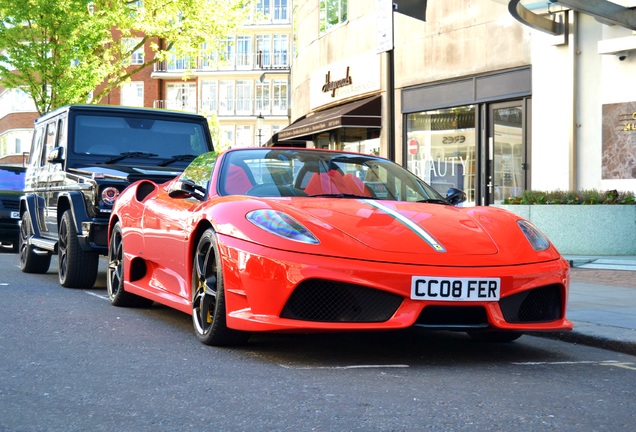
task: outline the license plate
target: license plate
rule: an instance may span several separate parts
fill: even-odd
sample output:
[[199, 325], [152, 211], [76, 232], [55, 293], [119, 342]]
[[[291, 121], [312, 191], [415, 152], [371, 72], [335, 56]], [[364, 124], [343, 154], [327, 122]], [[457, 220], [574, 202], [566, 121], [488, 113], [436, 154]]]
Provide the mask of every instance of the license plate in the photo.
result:
[[14, 219], [20, 219], [19, 212], [17, 211], [11, 211], [10, 213], [10, 217]]
[[497, 301], [500, 297], [500, 290], [501, 282], [499, 278], [452, 278], [421, 276], [413, 276], [411, 287], [411, 299], [416, 300], [439, 301]]

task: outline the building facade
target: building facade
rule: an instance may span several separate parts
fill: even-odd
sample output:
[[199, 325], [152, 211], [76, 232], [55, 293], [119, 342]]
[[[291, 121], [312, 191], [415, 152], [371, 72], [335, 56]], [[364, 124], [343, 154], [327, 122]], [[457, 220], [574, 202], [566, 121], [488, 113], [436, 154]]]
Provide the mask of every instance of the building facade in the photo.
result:
[[[200, 113], [208, 117], [220, 131], [215, 147], [222, 148], [265, 145], [274, 133], [288, 125], [290, 98], [289, 87], [292, 38], [291, 0], [260, 0], [253, 3], [247, 21], [237, 27], [237, 34], [227, 35], [223, 52], [209, 55], [203, 46], [200, 55], [195, 58], [179, 58], [175, 56], [133, 75], [131, 80], [110, 93], [98, 102], [102, 104], [152, 107]], [[29, 96], [19, 90], [8, 90], [0, 88], [0, 160], [6, 156], [29, 151], [34, 120], [38, 116]], [[129, 67], [135, 67], [154, 55], [149, 42], [131, 56]]]
[[[559, 35], [546, 35], [511, 12], [519, 0], [451, 0], [426, 2], [426, 22], [400, 13], [398, 1], [328, 0], [297, 0], [295, 4], [296, 52], [292, 66], [292, 124], [278, 133], [279, 141], [304, 139], [316, 147], [343, 148], [381, 154], [402, 163], [444, 193], [452, 186], [465, 190], [471, 204], [496, 204], [527, 189], [612, 189], [636, 191], [636, 178], [629, 165], [636, 154], [636, 136], [629, 128], [636, 94], [629, 84], [636, 71], [629, 55], [621, 60], [601, 53], [597, 47], [608, 38], [630, 37], [632, 29], [600, 22], [588, 14], [548, 2], [534, 2], [525, 9], [550, 20], [564, 19], [568, 30]], [[614, 114], [620, 124], [605, 125], [603, 120]], [[625, 128], [627, 133], [611, 138], [617, 127]], [[617, 149], [607, 151], [612, 140], [620, 142]], [[392, 3], [398, 3], [398, 12], [390, 11]], [[610, 171], [621, 178], [607, 178]]]
[[254, 3], [253, 8], [246, 22], [239, 26], [237, 33], [226, 37], [222, 52], [207, 54], [204, 46], [198, 58], [172, 58], [156, 64], [151, 76], [160, 82], [161, 97], [153, 102], [154, 107], [189, 111], [215, 117], [220, 131], [219, 142], [214, 145], [220, 148], [260, 146], [267, 144], [272, 135], [289, 124], [289, 89], [292, 37], [291, 0], [260, 0]]

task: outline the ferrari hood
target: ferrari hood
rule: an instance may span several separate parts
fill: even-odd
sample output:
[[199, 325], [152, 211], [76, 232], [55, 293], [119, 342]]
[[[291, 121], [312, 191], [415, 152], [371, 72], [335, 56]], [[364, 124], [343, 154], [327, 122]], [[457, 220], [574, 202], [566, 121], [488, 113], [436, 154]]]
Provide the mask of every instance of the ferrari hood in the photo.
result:
[[383, 252], [411, 254], [484, 255], [492, 255], [498, 252], [497, 244], [476, 217], [470, 215], [465, 209], [447, 205], [358, 199], [323, 200], [312, 199], [294, 203], [294, 207], [320, 220], [324, 225], [338, 230], [370, 248]]

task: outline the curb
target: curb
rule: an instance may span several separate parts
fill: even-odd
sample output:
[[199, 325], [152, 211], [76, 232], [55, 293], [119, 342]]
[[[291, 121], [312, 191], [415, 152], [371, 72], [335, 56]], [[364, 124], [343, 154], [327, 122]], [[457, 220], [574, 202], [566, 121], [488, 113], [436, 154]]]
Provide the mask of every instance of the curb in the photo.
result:
[[540, 337], [593, 347], [622, 353], [634, 356], [636, 356], [636, 342], [615, 339], [597, 335], [592, 335], [588, 333], [582, 333], [574, 330], [570, 332], [536, 332], [526, 333], [529, 335]]

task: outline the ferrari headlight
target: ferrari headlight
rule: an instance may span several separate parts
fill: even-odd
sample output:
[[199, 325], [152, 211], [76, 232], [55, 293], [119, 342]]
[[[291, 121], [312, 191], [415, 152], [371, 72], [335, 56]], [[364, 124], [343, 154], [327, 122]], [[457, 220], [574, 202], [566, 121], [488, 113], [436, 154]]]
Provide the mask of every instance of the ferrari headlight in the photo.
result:
[[264, 230], [280, 237], [299, 242], [311, 244], [319, 244], [318, 239], [307, 229], [297, 221], [288, 215], [279, 211], [262, 209], [249, 212], [245, 218], [255, 225]]
[[550, 243], [546, 236], [542, 233], [533, 225], [529, 222], [524, 220], [518, 220], [518, 225], [533, 248], [535, 250], [539, 252], [548, 249], [550, 245]]

